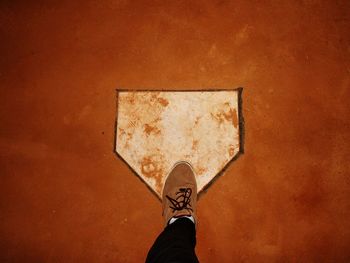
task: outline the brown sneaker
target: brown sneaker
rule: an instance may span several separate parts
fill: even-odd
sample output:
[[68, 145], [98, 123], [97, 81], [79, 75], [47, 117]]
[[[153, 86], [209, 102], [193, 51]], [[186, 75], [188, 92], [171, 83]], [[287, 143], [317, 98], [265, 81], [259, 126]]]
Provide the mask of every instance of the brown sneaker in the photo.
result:
[[185, 162], [177, 162], [167, 177], [165, 182], [162, 194], [163, 210], [163, 215], [165, 222], [165, 226], [167, 226], [169, 221], [172, 217], [193, 216], [195, 223], [197, 222], [196, 217], [197, 188], [197, 185], [194, 173], [189, 163]]

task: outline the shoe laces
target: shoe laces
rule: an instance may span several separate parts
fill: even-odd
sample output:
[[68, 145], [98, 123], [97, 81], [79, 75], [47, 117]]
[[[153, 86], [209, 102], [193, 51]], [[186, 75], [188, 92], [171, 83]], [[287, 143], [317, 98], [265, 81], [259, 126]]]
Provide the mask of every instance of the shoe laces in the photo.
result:
[[192, 194], [192, 189], [190, 188], [180, 188], [178, 192], [176, 193], [176, 197], [175, 199], [170, 197], [171, 196], [166, 195], [166, 198], [170, 201], [171, 205], [169, 206], [172, 210], [172, 212], [184, 210], [191, 211], [193, 211], [192, 207], [190, 203], [190, 198]]

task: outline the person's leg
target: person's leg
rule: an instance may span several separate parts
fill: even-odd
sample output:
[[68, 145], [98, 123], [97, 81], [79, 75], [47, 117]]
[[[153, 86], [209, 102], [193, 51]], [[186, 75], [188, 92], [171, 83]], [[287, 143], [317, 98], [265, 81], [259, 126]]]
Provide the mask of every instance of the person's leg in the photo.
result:
[[146, 263], [154, 263], [159, 262], [163, 263], [178, 262], [189, 263], [198, 262], [195, 252], [196, 237], [195, 224], [189, 219], [185, 217], [177, 219], [174, 223], [167, 226], [164, 230], [159, 236], [150, 250], [146, 259]]
[[162, 193], [163, 213], [165, 228], [163, 232], [159, 236], [150, 250], [146, 260], [147, 263], [171, 263], [180, 262], [186, 263], [199, 262], [195, 254], [196, 236], [195, 223], [197, 222], [196, 215], [197, 188], [196, 179], [193, 170], [187, 162], [179, 162], [174, 167], [166, 179]]

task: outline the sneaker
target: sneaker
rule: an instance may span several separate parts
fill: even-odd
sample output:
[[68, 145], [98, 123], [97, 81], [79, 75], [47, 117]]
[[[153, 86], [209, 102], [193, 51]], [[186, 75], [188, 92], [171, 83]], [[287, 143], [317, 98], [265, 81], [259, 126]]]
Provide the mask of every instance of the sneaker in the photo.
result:
[[177, 162], [167, 177], [165, 182], [162, 194], [163, 210], [163, 215], [165, 222], [165, 226], [167, 226], [171, 218], [177, 218], [185, 216], [192, 216], [196, 224], [196, 213], [197, 191], [197, 185], [195, 176], [192, 168], [189, 163], [185, 162]]

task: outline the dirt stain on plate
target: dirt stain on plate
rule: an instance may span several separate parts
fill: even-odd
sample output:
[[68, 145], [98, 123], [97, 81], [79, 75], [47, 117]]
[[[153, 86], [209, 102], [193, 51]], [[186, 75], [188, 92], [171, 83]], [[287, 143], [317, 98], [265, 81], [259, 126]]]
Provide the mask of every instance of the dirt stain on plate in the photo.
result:
[[212, 118], [216, 120], [219, 125], [223, 123], [224, 121], [228, 121], [232, 123], [235, 129], [238, 125], [238, 117], [237, 112], [235, 108], [231, 108], [228, 102], [226, 102], [223, 107], [216, 112], [214, 113], [210, 113]]
[[144, 131], [146, 134], [148, 136], [152, 134], [157, 135], [161, 133], [160, 129], [158, 127], [147, 124], [144, 124]]
[[164, 170], [162, 166], [163, 159], [161, 155], [154, 155], [150, 156], [147, 156], [142, 159], [141, 164], [141, 171], [144, 176], [148, 178], [153, 178], [155, 181], [155, 187], [157, 192], [160, 192], [161, 185], [162, 179], [162, 175], [164, 174]]
[[166, 107], [169, 103], [170, 102], [166, 99], [161, 97], [158, 97], [157, 100], [163, 107]]

